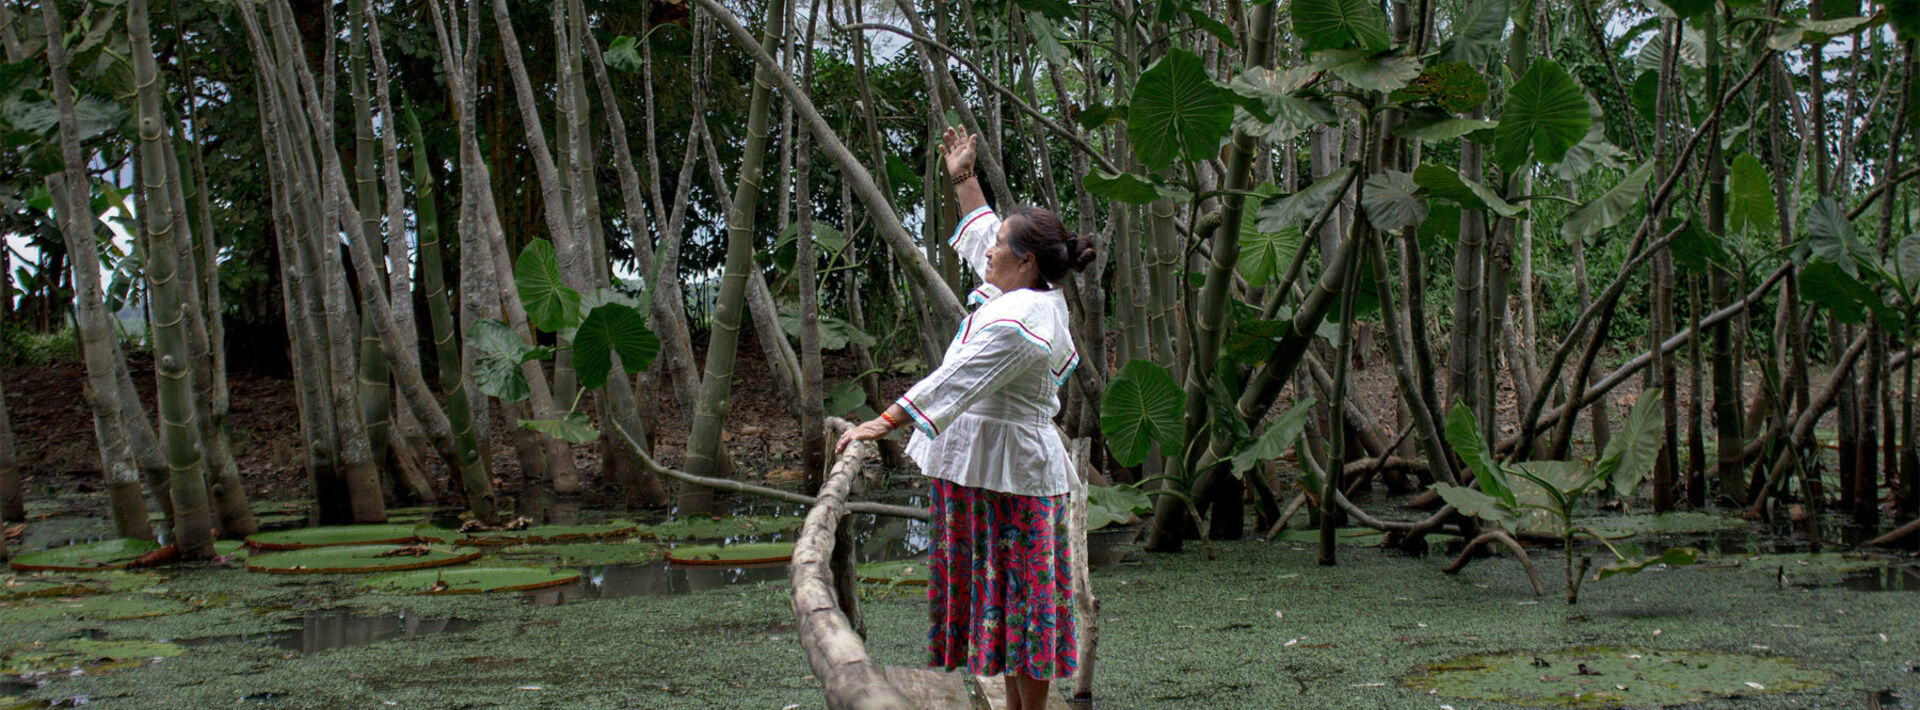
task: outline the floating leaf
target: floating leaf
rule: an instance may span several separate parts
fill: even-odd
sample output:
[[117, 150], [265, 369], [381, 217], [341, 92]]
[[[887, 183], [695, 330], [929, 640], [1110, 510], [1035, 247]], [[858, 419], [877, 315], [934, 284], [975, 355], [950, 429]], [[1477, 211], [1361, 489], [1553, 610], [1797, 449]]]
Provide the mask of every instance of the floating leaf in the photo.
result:
[[730, 545], [694, 545], [672, 548], [667, 551], [667, 557], [670, 562], [686, 565], [717, 565], [732, 566], [786, 562], [792, 558], [794, 547], [793, 542], [770, 542], [766, 543], [749, 543]]
[[13, 569], [23, 571], [74, 571], [79, 572], [128, 568], [142, 556], [158, 551], [162, 546], [154, 541], [125, 538], [58, 547], [19, 555], [12, 558], [9, 564]]
[[517, 544], [546, 544], [623, 537], [637, 531], [637, 524], [627, 521], [615, 521], [605, 523], [569, 525], [539, 525], [513, 530], [478, 532], [467, 533], [457, 541], [462, 545], [495, 546]]
[[408, 570], [461, 564], [479, 558], [480, 551], [460, 551], [441, 546], [357, 545], [292, 550], [255, 555], [248, 562], [248, 571], [278, 574], [301, 574], [314, 573], [337, 574]]
[[1585, 136], [1591, 123], [1588, 102], [1578, 83], [1555, 61], [1538, 58], [1510, 91], [1496, 134], [1496, 160], [1503, 171], [1512, 175], [1527, 161], [1529, 154], [1544, 164], [1556, 163]]
[[159, 641], [119, 640], [107, 641], [84, 638], [66, 638], [40, 642], [8, 649], [4, 655], [4, 674], [17, 677], [39, 677], [57, 674], [83, 675], [141, 666], [160, 658], [176, 657], [185, 653], [185, 649], [177, 644]]
[[917, 586], [927, 586], [930, 580], [930, 568], [924, 560], [897, 560], [895, 561], [861, 564], [856, 568], [856, 572], [861, 581], [865, 582], [892, 585]]
[[1126, 133], [1136, 156], [1152, 170], [1165, 170], [1177, 156], [1196, 161], [1214, 157], [1221, 141], [1231, 130], [1233, 107], [1207, 73], [1203, 60], [1189, 51], [1175, 47], [1141, 74], [1132, 93]]
[[532, 567], [473, 567], [442, 570], [434, 569], [410, 571], [370, 578], [364, 582], [365, 586], [381, 591], [417, 594], [465, 594], [543, 589], [571, 584], [579, 580], [580, 573], [567, 570], [554, 570]]
[[335, 546], [379, 544], [403, 544], [420, 540], [419, 525], [412, 523], [389, 523], [328, 526], [257, 533], [247, 538], [247, 543], [257, 549], [271, 551], [318, 548]]
[[195, 611], [201, 607], [171, 598], [152, 594], [135, 593], [87, 596], [76, 599], [61, 599], [38, 604], [9, 607], [0, 616], [0, 623], [21, 624], [60, 623], [74, 621], [105, 621], [137, 619], [179, 614]]
[[1694, 564], [1702, 554], [1698, 549], [1687, 547], [1669, 549], [1660, 555], [1636, 561], [1621, 561], [1598, 568], [1594, 577], [1595, 581], [1602, 580], [1612, 576], [1624, 574], [1636, 574], [1653, 565], [1681, 566]]
[[1147, 360], [1133, 360], [1125, 365], [1110, 383], [1101, 401], [1101, 429], [1117, 462], [1124, 466], [1133, 466], [1142, 463], [1157, 442], [1163, 452], [1179, 452], [1184, 440], [1184, 394], [1164, 367]]
[[804, 522], [804, 518], [797, 516], [729, 516], [693, 515], [685, 518], [640, 527], [636, 532], [642, 538], [665, 540], [717, 540], [747, 536], [783, 533], [798, 529]]

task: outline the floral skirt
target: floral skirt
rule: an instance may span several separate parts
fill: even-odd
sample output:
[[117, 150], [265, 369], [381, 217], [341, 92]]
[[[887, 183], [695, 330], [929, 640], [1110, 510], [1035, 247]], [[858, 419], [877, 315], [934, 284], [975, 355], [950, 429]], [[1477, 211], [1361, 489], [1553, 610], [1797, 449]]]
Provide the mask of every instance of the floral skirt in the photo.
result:
[[929, 666], [950, 669], [965, 665], [971, 674], [989, 676], [1017, 673], [1040, 679], [1071, 677], [1077, 667], [1068, 539], [1068, 496], [1038, 497], [1009, 494], [932, 479], [931, 513]]

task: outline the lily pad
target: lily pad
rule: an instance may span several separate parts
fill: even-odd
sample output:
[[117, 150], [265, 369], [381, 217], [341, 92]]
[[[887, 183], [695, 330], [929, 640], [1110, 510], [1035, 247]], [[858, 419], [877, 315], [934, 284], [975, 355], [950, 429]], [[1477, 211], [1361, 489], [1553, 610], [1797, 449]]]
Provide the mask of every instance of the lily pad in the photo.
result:
[[925, 586], [929, 584], [930, 572], [928, 565], [922, 560], [897, 560], [896, 561], [862, 564], [857, 567], [856, 571], [861, 581], [893, 585]]
[[670, 562], [686, 565], [722, 565], [731, 566], [785, 562], [791, 559], [794, 548], [793, 542], [775, 542], [771, 543], [750, 543], [731, 545], [692, 545], [672, 548], [667, 551], [667, 557]]
[[215, 540], [214, 545], [216, 556], [230, 560], [244, 559], [250, 553], [246, 542], [242, 540]]
[[501, 559], [517, 561], [539, 561], [561, 566], [587, 566], [646, 562], [659, 560], [662, 554], [662, 547], [650, 541], [635, 539], [622, 541], [592, 542], [511, 546], [499, 549], [497, 554]]
[[172, 598], [146, 594], [114, 594], [91, 596], [4, 608], [4, 613], [0, 613], [0, 623], [45, 623], [69, 620], [84, 620], [97, 621], [135, 619], [169, 615], [195, 611], [198, 607]]
[[1404, 680], [1408, 686], [1440, 696], [1539, 707], [1644, 707], [1678, 705], [1718, 698], [1746, 697], [1802, 690], [1829, 682], [1831, 675], [1786, 658], [1701, 651], [1661, 651], [1612, 647], [1582, 647], [1543, 652], [1520, 651], [1467, 656], [1421, 668]]
[[144, 665], [155, 659], [183, 655], [184, 649], [176, 644], [154, 641], [106, 641], [87, 639], [64, 639], [55, 641], [41, 642], [7, 650], [1, 670], [8, 676], [27, 677], [76, 672], [89, 674]]
[[423, 594], [461, 594], [529, 590], [560, 586], [573, 583], [580, 578], [579, 572], [531, 567], [470, 567], [446, 570], [419, 570], [377, 577], [367, 580], [364, 584], [377, 590]]
[[249, 571], [282, 574], [323, 573], [360, 573], [410, 570], [459, 564], [477, 559], [481, 553], [477, 551], [462, 551], [440, 546], [424, 546], [422, 554], [406, 554], [407, 547], [400, 545], [358, 545], [301, 549], [259, 554], [247, 560]]
[[458, 539], [461, 544], [485, 546], [569, 542], [625, 536], [635, 531], [637, 524], [627, 521], [615, 521], [606, 523], [575, 525], [548, 525], [534, 526], [518, 530], [477, 533], [469, 533]]
[[804, 517], [796, 516], [765, 517], [761, 516], [694, 516], [658, 524], [643, 526], [637, 531], [640, 536], [663, 540], [714, 540], [791, 531], [796, 530], [804, 524]]
[[258, 533], [247, 538], [247, 543], [258, 550], [293, 550], [351, 545], [396, 544], [414, 542], [420, 539], [416, 531], [417, 525], [412, 523], [386, 523], [382, 524], [327, 526]]
[[142, 556], [159, 550], [162, 545], [153, 541], [133, 539], [114, 539], [55, 548], [21, 555], [12, 559], [10, 564], [13, 569], [24, 571], [85, 571], [126, 569]]

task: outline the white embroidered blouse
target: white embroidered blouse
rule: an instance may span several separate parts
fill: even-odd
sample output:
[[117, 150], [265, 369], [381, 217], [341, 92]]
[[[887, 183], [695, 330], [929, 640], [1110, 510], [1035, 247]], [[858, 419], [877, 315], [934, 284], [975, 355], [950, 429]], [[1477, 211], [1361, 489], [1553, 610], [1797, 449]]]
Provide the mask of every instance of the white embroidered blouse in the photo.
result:
[[[970, 293], [969, 302], [980, 306], [968, 316], [946, 350], [941, 366], [916, 384], [897, 401], [917, 425], [906, 449], [925, 475], [967, 486], [1027, 496], [1058, 496], [1077, 485], [1068, 454], [1052, 419], [1060, 407], [1058, 391], [1080, 359], [1070, 334], [1066, 300], [1058, 289], [1043, 291], [1020, 289], [1003, 293], [989, 283]], [[984, 280], [987, 248], [996, 241], [1001, 219], [985, 205], [964, 217], [949, 244]]]

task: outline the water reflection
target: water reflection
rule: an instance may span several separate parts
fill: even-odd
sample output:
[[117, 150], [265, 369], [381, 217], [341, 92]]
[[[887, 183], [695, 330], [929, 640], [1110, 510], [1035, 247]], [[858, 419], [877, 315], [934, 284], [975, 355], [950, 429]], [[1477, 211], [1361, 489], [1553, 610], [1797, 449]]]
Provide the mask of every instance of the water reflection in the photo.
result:
[[259, 632], [176, 640], [172, 642], [185, 646], [195, 646], [235, 641], [271, 643], [284, 650], [306, 654], [333, 649], [367, 645], [395, 639], [461, 632], [475, 627], [485, 622], [457, 619], [426, 619], [404, 613], [381, 616], [367, 616], [341, 612], [320, 612], [288, 620], [298, 627]]

